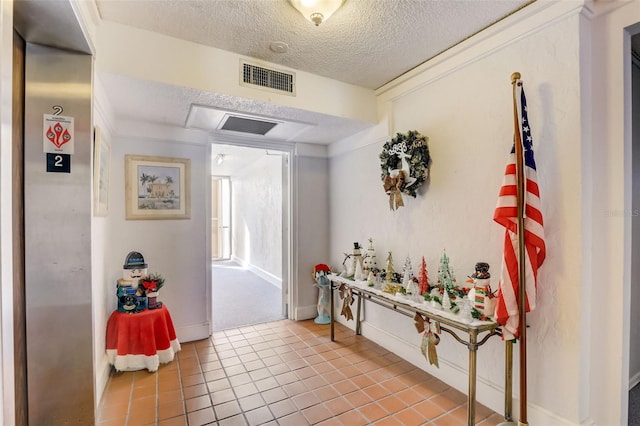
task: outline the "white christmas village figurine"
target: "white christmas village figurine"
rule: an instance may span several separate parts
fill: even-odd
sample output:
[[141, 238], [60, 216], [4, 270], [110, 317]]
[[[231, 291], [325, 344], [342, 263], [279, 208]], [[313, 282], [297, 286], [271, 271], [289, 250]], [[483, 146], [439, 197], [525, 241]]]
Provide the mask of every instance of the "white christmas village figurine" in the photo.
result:
[[140, 311], [146, 309], [146, 297], [138, 288], [139, 280], [147, 275], [148, 271], [148, 266], [145, 262], [143, 255], [138, 252], [132, 251], [126, 256], [123, 268], [123, 277], [118, 280], [117, 287], [118, 311], [131, 313]]
[[364, 272], [363, 261], [363, 257], [361, 253], [361, 247], [358, 242], [354, 242], [353, 257], [354, 280], [361, 281], [367, 278]]
[[414, 275], [413, 273], [411, 261], [409, 256], [407, 256], [405, 263], [403, 275], [403, 279], [402, 284], [405, 290], [405, 294], [415, 296], [419, 296], [419, 290], [418, 285], [414, 279]]
[[315, 286], [319, 288], [319, 291], [317, 307], [318, 316], [315, 318], [314, 322], [318, 324], [328, 324], [331, 322], [330, 311], [330, 283], [327, 275], [331, 272], [329, 266], [325, 264], [316, 264], [313, 269], [313, 277], [316, 283]]
[[354, 242], [353, 254], [344, 253], [345, 257], [343, 261], [343, 271], [339, 275], [342, 277], [360, 281], [367, 279], [367, 274], [365, 274], [364, 269], [363, 257], [361, 251], [361, 247], [358, 242]]
[[363, 266], [364, 272], [368, 275], [371, 270], [376, 270], [377, 266], [376, 254], [373, 245], [373, 238], [368, 239], [369, 244], [364, 256], [363, 257]]
[[[429, 293], [423, 294], [424, 298], [427, 302], [430, 302], [432, 307], [449, 311], [455, 306], [451, 299], [452, 295], [455, 299], [455, 284], [456, 280], [452, 269], [449, 264], [449, 259], [445, 251], [440, 260], [440, 265], [438, 271], [437, 285], [432, 288]], [[425, 280], [426, 278], [426, 261], [425, 263]]]

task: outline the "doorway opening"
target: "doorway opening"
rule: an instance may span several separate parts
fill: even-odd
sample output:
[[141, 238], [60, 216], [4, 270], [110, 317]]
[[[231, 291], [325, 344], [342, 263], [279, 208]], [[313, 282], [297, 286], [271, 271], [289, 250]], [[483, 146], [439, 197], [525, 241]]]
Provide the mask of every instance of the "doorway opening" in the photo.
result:
[[211, 242], [212, 244], [212, 260], [229, 260], [231, 257], [231, 180], [229, 176], [212, 176], [211, 190], [212, 210], [211, 226], [212, 234]]
[[290, 255], [289, 244], [289, 152], [277, 150], [213, 143], [211, 151], [212, 177], [211, 241], [212, 249], [212, 331], [218, 331], [278, 320], [287, 316]]

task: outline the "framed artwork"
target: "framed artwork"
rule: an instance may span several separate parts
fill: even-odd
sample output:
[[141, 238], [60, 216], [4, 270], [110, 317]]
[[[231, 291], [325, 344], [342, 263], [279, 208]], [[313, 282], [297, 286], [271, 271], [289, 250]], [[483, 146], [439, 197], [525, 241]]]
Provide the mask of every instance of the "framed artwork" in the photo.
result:
[[93, 184], [94, 216], [104, 216], [108, 215], [109, 199], [110, 159], [110, 146], [104, 139], [99, 128], [95, 126], [94, 131], [94, 155]]
[[133, 155], [125, 155], [125, 176], [126, 220], [175, 219], [190, 219], [190, 160], [177, 158]]

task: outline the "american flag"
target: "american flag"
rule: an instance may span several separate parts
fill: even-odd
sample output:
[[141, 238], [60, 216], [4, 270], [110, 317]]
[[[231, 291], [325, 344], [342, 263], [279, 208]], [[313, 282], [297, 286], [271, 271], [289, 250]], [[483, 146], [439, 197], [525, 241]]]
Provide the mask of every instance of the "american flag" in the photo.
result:
[[[503, 326], [503, 340], [509, 340], [519, 337], [519, 307], [518, 290], [519, 286], [518, 257], [518, 234], [516, 155], [515, 143], [519, 139], [514, 136], [514, 142], [506, 169], [493, 220], [505, 228], [504, 250], [495, 315], [497, 322]], [[519, 79], [516, 84], [517, 115], [524, 155], [524, 172], [526, 180], [524, 205], [525, 255], [526, 311], [529, 312], [535, 308], [538, 269], [544, 261], [546, 253], [543, 224], [534, 154], [532, 147], [532, 138], [527, 113], [527, 106], [522, 83]]]

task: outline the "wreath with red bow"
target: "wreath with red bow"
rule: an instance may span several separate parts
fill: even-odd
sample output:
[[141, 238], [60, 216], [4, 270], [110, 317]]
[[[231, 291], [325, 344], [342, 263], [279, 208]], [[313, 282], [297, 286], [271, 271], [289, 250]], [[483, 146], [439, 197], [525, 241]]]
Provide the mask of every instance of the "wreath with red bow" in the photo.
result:
[[389, 207], [393, 210], [404, 205], [402, 193], [415, 198], [419, 187], [428, 179], [431, 160], [427, 143], [428, 138], [415, 131], [410, 131], [404, 134], [399, 133], [390, 141], [386, 142], [380, 155], [381, 165], [381, 177], [385, 191], [389, 196]]

